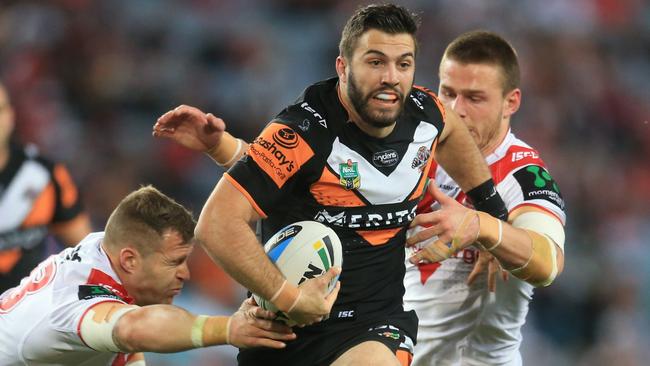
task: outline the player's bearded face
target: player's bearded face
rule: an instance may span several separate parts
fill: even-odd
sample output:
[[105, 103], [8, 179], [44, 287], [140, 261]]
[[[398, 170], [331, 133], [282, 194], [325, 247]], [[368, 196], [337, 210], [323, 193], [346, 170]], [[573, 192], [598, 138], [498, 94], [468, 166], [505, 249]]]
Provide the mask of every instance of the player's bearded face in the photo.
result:
[[[379, 87], [373, 89], [367, 88], [362, 88], [362, 84], [355, 77], [354, 73], [351, 69], [348, 76], [347, 91], [348, 95], [353, 106], [359, 115], [364, 121], [372, 126], [380, 128], [391, 126], [396, 120], [403, 110], [405, 101], [406, 95], [396, 87], [385, 84]], [[396, 95], [395, 100], [386, 100], [382, 99], [387, 95]], [[410, 91], [412, 84], [406, 91]]]

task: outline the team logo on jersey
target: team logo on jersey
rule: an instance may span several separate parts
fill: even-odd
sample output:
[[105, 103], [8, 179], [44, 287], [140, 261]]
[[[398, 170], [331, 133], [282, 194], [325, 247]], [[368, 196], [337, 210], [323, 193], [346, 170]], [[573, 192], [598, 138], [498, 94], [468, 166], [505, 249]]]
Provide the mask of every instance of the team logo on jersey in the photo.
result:
[[374, 153], [372, 161], [376, 167], [387, 167], [394, 166], [399, 160], [399, 156], [396, 150], [391, 149], [383, 151]]
[[565, 204], [558, 186], [546, 169], [540, 166], [534, 165], [530, 165], [515, 172], [514, 176], [521, 186], [524, 198], [524, 200], [534, 200], [539, 199], [548, 201], [559, 207], [560, 209], [564, 210]]
[[419, 169], [422, 171], [424, 168], [429, 159], [431, 154], [429, 150], [426, 146], [421, 146], [418, 150], [416, 156], [413, 161], [411, 165], [412, 169]]
[[346, 163], [339, 164], [340, 184], [347, 190], [351, 190], [360, 188], [360, 175], [358, 169], [358, 162], [352, 162], [349, 158]]

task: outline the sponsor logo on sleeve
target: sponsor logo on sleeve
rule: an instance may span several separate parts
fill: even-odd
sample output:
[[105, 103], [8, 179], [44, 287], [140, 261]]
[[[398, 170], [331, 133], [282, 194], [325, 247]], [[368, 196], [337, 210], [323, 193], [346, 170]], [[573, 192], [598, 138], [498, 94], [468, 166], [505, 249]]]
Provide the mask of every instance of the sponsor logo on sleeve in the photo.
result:
[[295, 174], [303, 164], [307, 162], [314, 154], [310, 146], [291, 128], [281, 124], [275, 123], [271, 123], [254, 141], [249, 150], [249, 155], [256, 163], [275, 183], [280, 188], [285, 184], [287, 180]]
[[512, 162], [515, 162], [523, 159], [529, 157], [533, 159], [539, 159], [539, 156], [537, 152], [533, 151], [518, 151], [512, 153]]
[[78, 296], [78, 300], [89, 300], [95, 298], [105, 298], [118, 300], [123, 301], [119, 296], [109, 289], [103, 286], [97, 285], [79, 285]]
[[514, 173], [514, 176], [521, 186], [524, 200], [526, 201], [533, 200], [545, 200], [552, 203], [564, 211], [565, 203], [558, 187], [556, 183], [546, 169], [540, 166], [534, 165], [530, 165], [521, 169]]

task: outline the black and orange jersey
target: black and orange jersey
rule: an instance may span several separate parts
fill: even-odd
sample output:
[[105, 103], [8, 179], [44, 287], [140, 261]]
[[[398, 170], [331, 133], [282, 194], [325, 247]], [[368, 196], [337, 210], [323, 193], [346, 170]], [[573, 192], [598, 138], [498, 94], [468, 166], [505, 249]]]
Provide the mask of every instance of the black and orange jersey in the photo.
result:
[[44, 258], [45, 252], [45, 243], [49, 230], [48, 225], [66, 222], [76, 218], [82, 211], [77, 188], [64, 165], [53, 163], [39, 155], [35, 146], [29, 144], [24, 147], [13, 144], [10, 147], [10, 157], [6, 167], [0, 173], [0, 245], [0, 293], [6, 289], [17, 285], [20, 280]]
[[444, 125], [444, 113], [435, 96], [426, 89], [414, 87], [408, 97], [393, 131], [384, 138], [374, 138], [361, 131], [355, 123], [351, 123], [338, 95], [338, 79], [334, 78], [309, 86], [297, 101], [276, 116], [250, 146], [247, 154], [224, 176], [243, 193], [262, 217], [261, 242], [265, 241], [278, 230], [291, 223], [303, 220], [315, 220], [330, 226], [340, 237], [343, 247], [343, 270], [340, 278], [342, 286], [330, 320], [361, 320], [402, 311], [405, 228], [415, 216], [417, 204], [423, 194], [434, 148]]

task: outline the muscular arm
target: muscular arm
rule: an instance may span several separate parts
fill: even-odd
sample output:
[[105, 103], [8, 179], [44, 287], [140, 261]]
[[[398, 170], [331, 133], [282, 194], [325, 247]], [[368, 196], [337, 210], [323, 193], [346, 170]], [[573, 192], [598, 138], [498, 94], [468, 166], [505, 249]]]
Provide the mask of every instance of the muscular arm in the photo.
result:
[[542, 210], [530, 207], [515, 210], [511, 216], [512, 225], [501, 221], [491, 216], [467, 208], [441, 192], [432, 184], [430, 191], [434, 198], [440, 203], [442, 208], [437, 211], [417, 216], [411, 226], [425, 225], [429, 227], [407, 238], [407, 245], [412, 245], [438, 236], [438, 239], [411, 257], [410, 262], [415, 263], [420, 261], [437, 262], [448, 258], [453, 254], [477, 241], [499, 260], [504, 267], [515, 276], [536, 286], [547, 286], [562, 272], [564, 264], [563, 250], [564, 238], [563, 227], [556, 218]]
[[459, 118], [457, 114], [451, 109], [447, 109], [446, 113], [445, 126], [440, 137], [439, 145], [437, 146], [435, 156], [437, 161], [449, 174], [465, 193], [488, 180], [493, 179], [484, 159], [465, 125]]
[[[514, 211], [509, 218], [510, 224], [503, 224], [502, 243], [489, 252], [495, 256], [506, 270], [510, 271], [525, 266], [527, 262], [533, 255], [533, 244], [548, 245], [554, 247], [549, 250], [545, 248], [535, 248], [536, 251], [547, 250], [545, 261], [552, 261], [554, 253], [556, 264], [544, 263], [531, 269], [530, 278], [532, 284], [538, 284], [535, 279], [545, 276], [545, 272], [554, 270], [547, 267], [556, 267], [556, 272], [551, 280], [563, 271], [564, 265], [563, 245], [564, 241], [564, 230], [558, 219], [545, 211], [532, 207], [523, 207]], [[533, 238], [527, 230], [540, 236]], [[524, 214], [531, 218], [522, 220]], [[547, 243], [537, 241], [546, 239]]]
[[271, 299], [275, 293], [282, 285], [284, 278], [275, 266], [269, 260], [249, 224], [260, 218], [245, 196], [226, 179], [222, 178], [208, 199], [200, 215], [194, 235], [214, 261], [220, 265], [241, 284], [253, 292], [267, 299]]
[[135, 352], [158, 352], [165, 353], [182, 351], [194, 348], [225, 344], [231, 344], [238, 347], [264, 346], [276, 348], [285, 347], [282, 341], [296, 338], [289, 327], [269, 320], [275, 315], [253, 305], [248, 299], [237, 312], [230, 317], [224, 316], [196, 316], [181, 308], [171, 305], [153, 305], [141, 307], [131, 306], [115, 302], [100, 303], [92, 307], [81, 321], [80, 334], [86, 344], [97, 351], [134, 353]]

